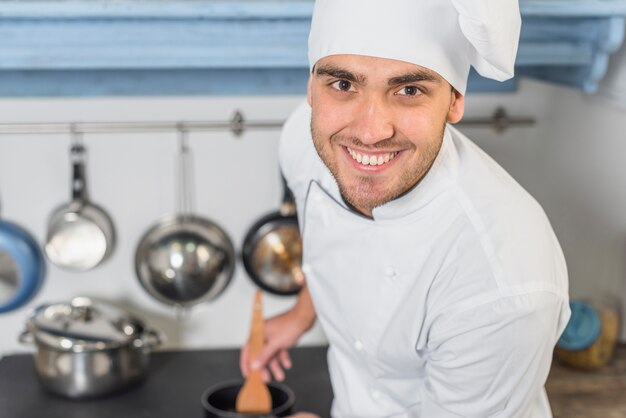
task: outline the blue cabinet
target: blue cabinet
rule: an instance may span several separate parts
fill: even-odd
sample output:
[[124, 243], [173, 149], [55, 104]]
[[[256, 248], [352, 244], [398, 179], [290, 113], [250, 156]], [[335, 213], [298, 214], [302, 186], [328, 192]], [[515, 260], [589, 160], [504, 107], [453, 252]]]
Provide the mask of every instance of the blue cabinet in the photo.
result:
[[[195, 1], [175, 0], [149, 1], [94, 1], [90, 0], [36, 1], [0, 1], [0, 96], [186, 95], [301, 94], [305, 92], [308, 69], [306, 48], [312, 1]], [[621, 45], [624, 37], [624, 17], [626, 13], [626, 0], [520, 0], [523, 22], [515, 79], [504, 83], [491, 82], [471, 73], [469, 92], [504, 91], [515, 90], [518, 78], [526, 76], [568, 85], [593, 94], [606, 71], [609, 56]]]

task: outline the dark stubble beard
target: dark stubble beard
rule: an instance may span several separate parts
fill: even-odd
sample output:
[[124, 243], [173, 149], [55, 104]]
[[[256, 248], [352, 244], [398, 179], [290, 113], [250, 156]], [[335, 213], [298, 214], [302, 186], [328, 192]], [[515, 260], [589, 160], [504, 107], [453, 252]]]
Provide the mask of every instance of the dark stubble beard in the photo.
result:
[[339, 171], [333, 148], [340, 144], [348, 146], [352, 145], [356, 148], [376, 150], [377, 149], [404, 149], [403, 153], [415, 154], [416, 150], [415, 144], [407, 140], [391, 138], [372, 145], [365, 145], [356, 137], [348, 138], [337, 135], [332, 135], [329, 140], [318, 133], [314, 118], [311, 119], [311, 133], [316, 151], [335, 179], [344, 200], [355, 208], [366, 209], [370, 210], [400, 197], [415, 187], [426, 174], [434, 161], [440, 150], [445, 129], [445, 121], [436, 136], [435, 140], [427, 141], [424, 147], [419, 150], [418, 161], [405, 168], [401, 173], [398, 182], [393, 182], [390, 187], [376, 187], [378, 181], [377, 177], [364, 175], [358, 177], [356, 184], [348, 184]]

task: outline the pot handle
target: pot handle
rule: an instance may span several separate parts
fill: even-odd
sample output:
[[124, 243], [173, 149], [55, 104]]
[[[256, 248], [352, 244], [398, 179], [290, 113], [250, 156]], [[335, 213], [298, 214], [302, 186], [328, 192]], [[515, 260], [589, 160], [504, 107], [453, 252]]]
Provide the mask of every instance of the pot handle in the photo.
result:
[[83, 144], [81, 135], [73, 125], [72, 128], [72, 144], [70, 148], [70, 158], [72, 165], [72, 200], [82, 203], [88, 200], [88, 194], [86, 185], [85, 164], [86, 157], [85, 156], [86, 150]]
[[295, 198], [292, 192], [288, 186], [286, 179], [281, 171], [281, 177], [283, 188], [283, 198], [280, 207], [279, 211], [283, 217], [292, 216], [296, 214], [296, 209]]
[[18, 341], [23, 344], [31, 344], [35, 343], [33, 334], [28, 330], [23, 330], [20, 334], [18, 338]]
[[158, 331], [154, 329], [147, 329], [141, 338], [142, 343], [146, 346], [150, 348], [154, 348], [162, 345], [165, 339], [163, 334]]

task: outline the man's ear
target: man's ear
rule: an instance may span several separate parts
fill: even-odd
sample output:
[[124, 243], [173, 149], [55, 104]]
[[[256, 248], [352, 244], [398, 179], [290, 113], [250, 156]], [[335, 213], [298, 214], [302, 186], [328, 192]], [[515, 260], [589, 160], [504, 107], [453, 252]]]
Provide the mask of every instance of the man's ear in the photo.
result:
[[309, 77], [308, 81], [307, 90], [307, 101], [310, 107], [311, 105], [312, 107], [312, 80], [313, 76], [312, 73]]
[[456, 123], [460, 121], [464, 113], [464, 96], [457, 91], [456, 89], [452, 89], [452, 98], [449, 110], [447, 116], [447, 121], [452, 124]]

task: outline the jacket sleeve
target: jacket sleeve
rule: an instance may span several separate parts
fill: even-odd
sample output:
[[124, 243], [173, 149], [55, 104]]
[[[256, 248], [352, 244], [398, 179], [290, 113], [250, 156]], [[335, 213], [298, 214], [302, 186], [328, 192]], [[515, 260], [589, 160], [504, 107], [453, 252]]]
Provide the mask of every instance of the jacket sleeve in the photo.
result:
[[433, 418], [463, 417], [468, 418], [527, 418], [547, 415], [535, 410], [540, 403], [537, 398], [545, 395], [544, 386], [551, 365], [553, 348], [569, 317], [569, 307], [566, 298], [550, 291], [535, 291], [516, 295], [503, 296], [475, 307], [443, 316], [433, 323], [428, 345], [429, 356], [426, 368], [426, 380], [422, 388], [420, 417]]

